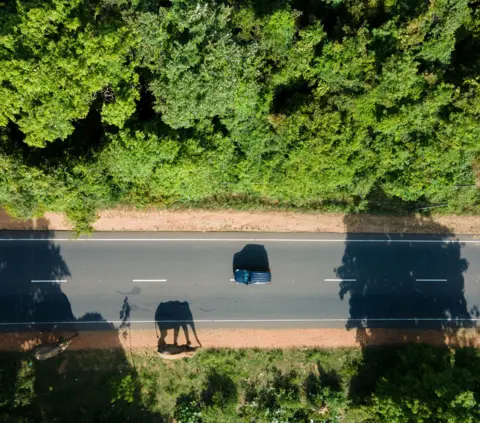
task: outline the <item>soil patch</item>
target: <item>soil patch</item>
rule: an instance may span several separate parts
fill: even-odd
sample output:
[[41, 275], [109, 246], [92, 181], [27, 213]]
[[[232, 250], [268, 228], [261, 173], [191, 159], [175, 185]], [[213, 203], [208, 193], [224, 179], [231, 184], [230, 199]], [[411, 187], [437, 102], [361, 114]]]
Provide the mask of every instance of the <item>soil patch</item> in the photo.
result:
[[[120, 208], [101, 211], [93, 229], [98, 231], [236, 231], [281, 232], [292, 232], [379, 233], [442, 233], [465, 234], [480, 235], [480, 216], [424, 216], [420, 215], [402, 216], [393, 216], [362, 214], [334, 214], [275, 212], [248, 212], [229, 210], [195, 210], [171, 211], [154, 209], [143, 211]], [[46, 213], [43, 217], [26, 221], [13, 219], [6, 212], [0, 212], [0, 229], [9, 230], [25, 230], [29, 229], [46, 230], [71, 230], [72, 226], [68, 222], [63, 214], [55, 213]]]
[[[466, 346], [475, 347], [480, 347], [480, 334], [474, 329], [464, 329], [450, 333], [438, 330], [420, 330], [416, 329], [406, 330], [386, 329], [364, 330], [361, 335], [355, 330], [318, 328], [318, 329], [198, 329], [197, 332], [203, 348], [266, 348], [270, 349], [277, 348], [283, 349], [298, 348], [328, 348], [361, 347], [379, 345], [393, 345], [407, 343], [424, 343], [439, 346], [462, 347]], [[88, 350], [121, 348], [127, 351], [131, 349], [144, 349], [152, 351], [157, 351], [158, 339], [155, 330], [130, 330], [125, 336], [116, 331], [104, 331], [82, 332], [73, 340], [68, 350]], [[29, 351], [46, 338], [37, 333], [5, 333], [0, 337], [0, 351]], [[186, 341], [181, 333], [177, 342], [183, 345]], [[64, 333], [63, 337], [68, 338], [71, 334]], [[167, 343], [171, 341], [167, 336]]]

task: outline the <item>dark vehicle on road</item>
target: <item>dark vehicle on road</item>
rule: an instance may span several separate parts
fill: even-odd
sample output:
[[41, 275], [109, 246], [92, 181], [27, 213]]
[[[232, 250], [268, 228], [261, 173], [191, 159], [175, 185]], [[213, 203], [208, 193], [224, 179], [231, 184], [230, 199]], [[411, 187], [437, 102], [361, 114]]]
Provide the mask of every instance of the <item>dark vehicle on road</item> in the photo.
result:
[[271, 274], [270, 270], [254, 270], [236, 269], [234, 273], [235, 279], [236, 284], [252, 285], [265, 285], [271, 283]]

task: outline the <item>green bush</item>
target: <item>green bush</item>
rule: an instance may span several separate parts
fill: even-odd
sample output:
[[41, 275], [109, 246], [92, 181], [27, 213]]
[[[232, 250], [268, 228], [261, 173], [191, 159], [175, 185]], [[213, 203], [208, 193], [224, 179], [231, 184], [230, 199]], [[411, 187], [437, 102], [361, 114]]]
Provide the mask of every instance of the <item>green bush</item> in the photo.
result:
[[134, 394], [135, 392], [135, 384], [133, 380], [132, 375], [126, 375], [120, 379], [113, 381], [112, 392], [112, 398], [111, 402], [114, 403], [118, 401], [124, 401], [127, 403], [133, 403], [135, 400]]
[[372, 396], [373, 410], [383, 421], [387, 420], [393, 423], [405, 423], [413, 421], [421, 423], [434, 421], [449, 423], [453, 422], [472, 423], [480, 420], [480, 408], [477, 401], [479, 384], [477, 372], [479, 369], [478, 356], [471, 356], [472, 360], [468, 363], [459, 363], [458, 357], [463, 353], [444, 349], [436, 349], [425, 346], [418, 346], [409, 348], [399, 353], [396, 361], [393, 366], [387, 370], [378, 382], [376, 390]]
[[479, 213], [480, 196], [473, 167], [480, 156], [479, 12], [474, 0], [360, 2], [344, 1], [220, 2], [184, 0], [168, 2], [97, 0], [88, 5], [79, 0], [33, 0], [26, 3], [10, 1], [1, 6], [0, 19], [0, 135], [0, 204], [19, 217], [29, 218], [50, 211], [65, 211], [80, 233], [90, 231], [98, 209], [118, 204], [184, 206], [237, 204], [240, 208], [263, 205], [322, 210], [410, 212], [421, 207], [441, 206], [437, 209], [446, 213]]
[[196, 393], [181, 394], [177, 400], [174, 412], [174, 416], [178, 423], [203, 423], [202, 416], [201, 406], [195, 394]]
[[14, 408], [21, 407], [25, 407], [30, 405], [35, 399], [35, 370], [32, 362], [24, 360], [23, 359], [20, 363], [15, 384], [15, 388], [12, 404]]

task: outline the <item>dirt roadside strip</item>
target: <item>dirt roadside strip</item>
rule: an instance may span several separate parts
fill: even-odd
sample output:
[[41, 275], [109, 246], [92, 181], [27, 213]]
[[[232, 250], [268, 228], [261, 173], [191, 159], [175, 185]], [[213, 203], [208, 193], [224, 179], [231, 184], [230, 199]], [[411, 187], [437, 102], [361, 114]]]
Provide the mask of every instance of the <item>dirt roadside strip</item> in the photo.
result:
[[[151, 209], [143, 211], [123, 208], [101, 211], [93, 229], [97, 231], [240, 231], [277, 232], [326, 232], [343, 233], [347, 232], [366, 233], [444, 233], [480, 235], [480, 216], [423, 216], [419, 215], [403, 216], [391, 216], [360, 214], [331, 214], [280, 212], [252, 212], [228, 210], [194, 210], [172, 211]], [[9, 230], [24, 230], [28, 229], [47, 230], [71, 230], [72, 228], [62, 213], [46, 213], [43, 217], [25, 221], [12, 219], [6, 212], [0, 212], [0, 229]]]
[[[362, 331], [341, 329], [325, 329], [200, 329], [196, 331], [203, 348], [325, 348], [358, 347], [399, 344], [407, 342], [420, 342], [438, 346], [460, 347], [469, 346], [480, 347], [480, 336], [475, 329], [463, 329], [450, 334], [441, 330], [426, 330], [411, 329], [407, 330], [379, 329]], [[79, 336], [73, 340], [69, 350], [86, 350], [122, 348], [127, 351], [131, 348], [155, 351], [157, 347], [157, 338], [154, 330], [143, 330], [139, 329], [126, 332], [106, 331], [80, 332]], [[50, 339], [45, 338], [46, 334], [21, 332], [19, 333], [2, 333], [0, 340], [0, 351], [30, 351], [36, 344], [54, 340], [49, 333]], [[178, 340], [180, 345], [186, 342], [181, 333]], [[167, 342], [172, 342], [171, 335], [167, 337]], [[65, 339], [72, 335], [64, 333]]]

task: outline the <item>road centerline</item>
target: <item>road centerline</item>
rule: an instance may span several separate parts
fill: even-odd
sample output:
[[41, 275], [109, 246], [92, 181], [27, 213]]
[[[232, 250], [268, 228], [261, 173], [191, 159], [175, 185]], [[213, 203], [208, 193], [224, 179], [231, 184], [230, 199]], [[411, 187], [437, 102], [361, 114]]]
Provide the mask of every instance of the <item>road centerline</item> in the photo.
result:
[[354, 282], [357, 280], [355, 279], [324, 279], [325, 282]]
[[142, 283], [152, 283], [159, 282], [157, 283], [167, 282], [167, 279], [133, 279], [133, 282]]
[[417, 282], [447, 282], [447, 279], [416, 279]]

